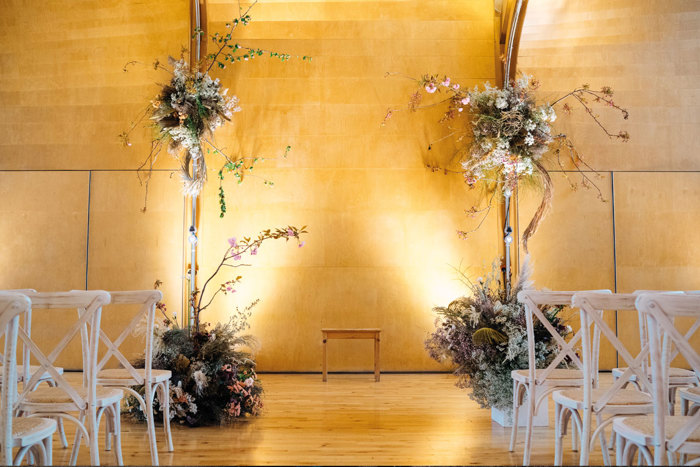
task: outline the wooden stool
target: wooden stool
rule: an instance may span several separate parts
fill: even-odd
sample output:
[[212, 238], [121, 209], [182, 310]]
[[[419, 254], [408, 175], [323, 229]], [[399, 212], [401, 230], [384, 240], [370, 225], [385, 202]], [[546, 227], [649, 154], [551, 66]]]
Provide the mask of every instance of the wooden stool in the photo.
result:
[[380, 367], [379, 363], [380, 359], [380, 329], [376, 328], [342, 329], [336, 329], [322, 328], [323, 342], [323, 382], [327, 381], [327, 340], [332, 339], [374, 339], [374, 373], [376, 382], [380, 382]]

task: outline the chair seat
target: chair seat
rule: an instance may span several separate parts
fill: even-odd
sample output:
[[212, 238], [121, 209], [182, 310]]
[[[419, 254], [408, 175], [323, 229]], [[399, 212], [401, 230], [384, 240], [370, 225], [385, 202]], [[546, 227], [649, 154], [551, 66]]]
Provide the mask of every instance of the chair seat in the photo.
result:
[[53, 435], [57, 428], [57, 422], [52, 419], [36, 417], [14, 417], [12, 423], [12, 429], [13, 443], [15, 447], [22, 447], [34, 444], [39, 441]]
[[[678, 384], [691, 384], [698, 381], [693, 371], [681, 368], [674, 367], [670, 367], [669, 376], [669, 382], [671, 385]], [[622, 374], [629, 368], [625, 367], [621, 367], [619, 368], [613, 368], [612, 371], [613, 377], [616, 379], [622, 376]], [[630, 377], [630, 381], [636, 381], [636, 374], [632, 374]], [[647, 373], [651, 379], [651, 369], [647, 369]]]
[[[554, 369], [547, 375], [547, 380], [557, 380], [553, 384], [557, 385], [562, 383], [566, 380], [570, 381], [570, 385], [582, 385], [583, 375], [580, 370], [572, 369]], [[513, 370], [511, 373], [511, 377], [518, 382], [525, 382], [529, 381], [529, 370], [525, 369], [521, 370]], [[538, 369], [534, 371], [537, 379], [544, 371], [544, 369]]]
[[[654, 419], [653, 415], [643, 415], [645, 416], [622, 417], [613, 421], [614, 431], [637, 444], [648, 445], [652, 444], [654, 436]], [[665, 421], [666, 441], [672, 438], [694, 417], [676, 416], [665, 416]], [[688, 439], [689, 442], [700, 442], [700, 428], [698, 428], [691, 433]]]
[[[638, 390], [626, 389], [621, 389], [616, 392], [605, 406], [639, 406], [652, 404], [652, 397], [648, 394]], [[583, 408], [583, 400], [584, 392], [582, 388], [575, 389], [565, 389], [553, 392], [553, 401], [570, 408], [579, 410]], [[599, 401], [607, 391], [606, 389], [594, 389], [592, 392], [592, 405]]]
[[[98, 384], [106, 386], [116, 386], [133, 385], [128, 383], [135, 380], [134, 379], [127, 369], [121, 368], [116, 369], [107, 369], [99, 371], [97, 376], [98, 380]], [[157, 383], [169, 380], [173, 373], [169, 370], [165, 370], [151, 369], [151, 383]], [[136, 369], [142, 380], [145, 378], [145, 369]]]
[[[60, 404], [71, 404], [74, 402], [67, 393], [59, 387], [42, 387], [26, 395], [28, 396], [21, 402], [21, 405]], [[120, 389], [108, 388], [97, 386], [96, 393], [97, 398], [96, 403], [97, 407], [103, 407], [111, 405], [120, 401], [123, 397], [123, 393]], [[74, 389], [81, 397], [86, 398], [87, 390], [83, 387], [78, 387]]]

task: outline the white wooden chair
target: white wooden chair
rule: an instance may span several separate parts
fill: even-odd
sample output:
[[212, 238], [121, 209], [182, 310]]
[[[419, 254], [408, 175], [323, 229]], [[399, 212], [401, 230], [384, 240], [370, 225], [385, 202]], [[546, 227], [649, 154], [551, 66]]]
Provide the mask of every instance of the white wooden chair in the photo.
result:
[[[528, 396], [527, 419], [523, 464], [529, 466], [531, 451], [533, 418], [542, 403], [546, 403], [549, 394], [559, 389], [580, 387], [583, 383], [582, 364], [575, 349], [581, 337], [580, 330], [567, 342], [557, 331], [543, 314], [541, 306], [570, 306], [574, 292], [525, 290], [518, 293], [518, 299], [525, 307], [528, 344], [528, 369], [516, 370], [511, 373], [513, 381], [513, 421], [509, 451], [514, 451], [517, 439], [519, 410], [526, 395]], [[558, 344], [560, 350], [558, 355], [545, 369], [536, 369], [535, 340], [534, 330], [536, 317]], [[573, 369], [557, 368], [565, 359], [573, 365]], [[572, 436], [573, 449], [577, 450], [575, 432]]]
[[[153, 337], [156, 303], [162, 300], [162, 293], [157, 290], [134, 291], [110, 292], [113, 301], [103, 312], [103, 320], [107, 319], [112, 312], [119, 312], [121, 308], [113, 305], [141, 305], [139, 310], [117, 338], [112, 341], [102, 329], [100, 333], [100, 339], [107, 349], [106, 353], [100, 358], [97, 369], [98, 384], [104, 387], [118, 388], [133, 395], [138, 401], [144, 414], [146, 415], [152, 465], [159, 465], [156, 439], [153, 403], [157, 391], [163, 414], [163, 421], [168, 451], [174, 451], [170, 427], [170, 385], [171, 371], [152, 369]], [[138, 333], [145, 333], [144, 368], [134, 368], [119, 348], [126, 338], [137, 331], [138, 326]], [[104, 369], [108, 362], [114, 358], [121, 364], [122, 368]], [[144, 397], [132, 388], [134, 386], [144, 386]]]
[[[30, 353], [26, 344], [22, 341], [22, 364], [17, 364], [17, 381], [23, 383], [29, 380], [29, 375], [38, 369], [38, 367], [30, 364]], [[21, 317], [20, 322], [23, 329], [27, 336], [31, 337], [32, 312], [31, 309]], [[41, 383], [45, 383], [50, 387], [55, 387], [56, 385], [50, 373], [47, 370], [39, 379], [33, 389], [36, 389]], [[67, 449], [68, 445], [62, 420], [59, 416], [56, 420], [58, 424], [58, 431], [62, 446]], [[24, 294], [33, 294], [38, 292], [34, 289], [15, 289], [5, 291], [8, 292]], [[54, 370], [63, 375], [64, 369], [55, 365]]]
[[[668, 393], [669, 403], [669, 414], [674, 416], [677, 391], [682, 388], [695, 387], [690, 393], [690, 399], [692, 399], [694, 394], [700, 395], [700, 388], [696, 388], [700, 382], [694, 372], [683, 368], [675, 367], [669, 367], [669, 389]], [[638, 310], [639, 316], [638, 316], [640, 339], [641, 342], [648, 342], [648, 334], [646, 320]], [[664, 293], [683, 294], [683, 291], [640, 290], [633, 292], [636, 296], [644, 293]], [[611, 369], [614, 380], [618, 378], [628, 369], [624, 367]], [[629, 381], [638, 389], [642, 390], [636, 380], [636, 375], [632, 374]], [[647, 364], [645, 368], [647, 376], [651, 378], [651, 369]]]
[[[33, 310], [42, 309], [78, 309], [77, 318], [55, 347], [49, 352], [44, 352], [34, 340], [21, 330], [19, 332], [20, 339], [26, 344], [32, 357], [38, 361], [38, 369], [32, 372], [18, 398], [17, 404], [18, 410], [30, 417], [60, 417], [73, 422], [78, 427], [70, 461], [71, 465], [76, 465], [81, 437], [84, 435], [90, 449], [90, 464], [99, 465], [99, 450], [97, 439], [99, 420], [103, 414], [107, 413], [108, 423], [117, 446], [115, 452], [117, 464], [122, 465], [121, 444], [120, 403], [123, 395], [120, 390], [98, 387], [96, 383], [97, 353], [102, 307], [110, 302], [110, 295], [104, 291], [75, 291], [71, 292], [37, 293], [27, 294], [31, 300]], [[79, 387], [74, 387], [60, 374], [55, 369], [53, 364], [66, 347], [79, 333], [82, 348], [88, 348], [87, 354], [88, 358], [83, 367], [84, 383]], [[57, 386], [32, 389], [47, 370], [51, 375]], [[72, 412], [79, 412], [78, 418]]]
[[[4, 351], [2, 357], [3, 365], [2, 369], [3, 383], [0, 404], [0, 409], [2, 416], [0, 423], [0, 464], [5, 465], [20, 465], [27, 453], [40, 465], [52, 465], [52, 437], [57, 427], [56, 420], [44, 418], [23, 418], [15, 417], [15, 401], [17, 393], [17, 367], [16, 354], [20, 315], [28, 313], [31, 308], [31, 302], [26, 296], [14, 293], [0, 293], [0, 330], [4, 335]], [[13, 457], [13, 448], [18, 448], [17, 454]]]
[[[683, 464], [685, 455], [700, 455], [700, 411], [690, 416], [672, 416], [668, 414], [668, 402], [667, 394], [670, 381], [669, 363], [680, 353], [687, 361], [695, 374], [700, 375], [700, 353], [688, 342], [700, 325], [700, 295], [641, 294], [636, 301], [638, 309], [646, 316], [649, 332], [652, 378], [655, 409], [652, 416], [638, 417], [627, 417], [615, 420], [613, 427], [619, 445], [625, 445], [618, 465], [628, 464], [636, 450], [640, 451], [649, 465], [663, 465], [668, 459], [672, 465], [677, 463], [676, 455], [680, 455], [680, 463]], [[678, 329], [676, 319], [681, 317], [696, 320], [685, 334]], [[684, 465], [700, 465], [700, 458], [696, 458]]]
[[[588, 465], [590, 455], [597, 437], [600, 441], [603, 458], [606, 465], [611, 465], [611, 461], [604, 430], [617, 416], [649, 414], [653, 412], [653, 407], [650, 383], [644, 372], [642, 362], [648, 357], [649, 347], [647, 343], [641, 343], [641, 351], [635, 357], [620, 340], [604, 319], [606, 311], [615, 310], [622, 312], [636, 309], [634, 303], [637, 297], [633, 294], [606, 294], [586, 292], [580, 292], [573, 296], [572, 305], [580, 309], [582, 340], [582, 353], [584, 381], [583, 388], [556, 391], [553, 395], [555, 406], [555, 465], [562, 465], [562, 439], [569, 418], [574, 418], [581, 428], [580, 465]], [[598, 353], [594, 347], [597, 332], [611, 344], [629, 367], [609, 388], [597, 388], [594, 380], [592, 369], [598, 367], [597, 357]], [[623, 389], [624, 385], [629, 383], [631, 375], [636, 375], [643, 390]], [[595, 430], [591, 435], [592, 419], [595, 415], [597, 425]]]

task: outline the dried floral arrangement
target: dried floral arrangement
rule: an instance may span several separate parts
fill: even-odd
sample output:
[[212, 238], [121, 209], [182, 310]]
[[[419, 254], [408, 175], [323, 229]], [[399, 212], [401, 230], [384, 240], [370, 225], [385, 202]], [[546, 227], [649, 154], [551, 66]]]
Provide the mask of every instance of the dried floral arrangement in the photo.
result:
[[[262, 396], [263, 388], [255, 370], [255, 360], [252, 351], [256, 349], [257, 343], [254, 337], [243, 333], [250, 328], [249, 319], [259, 299], [243, 308], [236, 307], [229, 321], [212, 326], [201, 320], [201, 313], [206, 310], [220, 293], [226, 295], [235, 293], [243, 277], [236, 275], [219, 284], [213, 292], [207, 293], [207, 288], [224, 268], [233, 268], [251, 266], [241, 261], [244, 255], [255, 256], [263, 243], [268, 240], [296, 240], [299, 248], [305, 244], [300, 238], [307, 232], [305, 227], [288, 226], [284, 228], [267, 229], [254, 238], [248, 237], [239, 240], [234, 237], [228, 239], [228, 246], [218, 266], [205, 282], [203, 287], [191, 296], [191, 302], [194, 306], [194, 324], [190, 329], [178, 326], [176, 316], [169, 317], [164, 303], [159, 303], [157, 307], [163, 315], [162, 324], [155, 326], [152, 368], [172, 371], [170, 395], [171, 417], [179, 423], [194, 426], [218, 424], [248, 415], [259, 415], [263, 406]], [[134, 397], [130, 396], [127, 401], [127, 412], [141, 420], [146, 420], [141, 407]], [[156, 402], [154, 407], [155, 417], [162, 419], [162, 407]], [[143, 387], [135, 387], [137, 391], [143, 393]], [[144, 365], [142, 360], [135, 365]]]
[[[469, 396], [483, 408], [493, 407], [508, 412], [512, 409], [513, 389], [511, 371], [528, 367], [528, 347], [524, 305], [517, 301], [517, 292], [531, 287], [529, 257], [525, 258], [516, 285], [507, 290], [500, 281], [500, 259], [494, 262], [492, 270], [485, 279], [479, 278], [474, 284], [460, 271], [461, 278], [470, 290], [471, 295], [456, 299], [446, 307], [436, 307], [433, 311], [437, 313], [436, 329], [425, 343], [429, 356], [439, 362], [450, 360], [455, 366], [454, 374], [458, 376], [457, 387], [471, 389]], [[556, 357], [559, 347], [542, 323], [537, 321], [534, 328], [537, 367], [545, 367]], [[560, 318], [561, 306], [551, 306], [543, 309], [543, 313], [557, 332], [565, 338], [571, 333], [571, 328]]]
[[[226, 32], [211, 35], [216, 51], [207, 55], [200, 63], [188, 63], [184, 56], [184, 48], [179, 60], [169, 57], [166, 67], [157, 60], [153, 63], [154, 69], [167, 71], [172, 77], [168, 83], [162, 85], [159, 93], [119, 137], [125, 146], [131, 146], [130, 136], [134, 130], [143, 124], [153, 130], [150, 152], [138, 169], [139, 181], [145, 186], [144, 213], [147, 205], [148, 187], [154, 165], [163, 147], [180, 162], [183, 191], [190, 195], [198, 195], [207, 181], [207, 154], [217, 155], [222, 165], [218, 171], [220, 216], [224, 216], [227, 211], [223, 186], [224, 174], [232, 174], [241, 184], [245, 175], [253, 170], [256, 163], [266, 158], [255, 156], [231, 156], [214, 142], [214, 133], [217, 128], [232, 120], [233, 114], [241, 110], [237, 96], [228, 96], [228, 89], [223, 89], [219, 78], [213, 79], [210, 74], [213, 67], [224, 69], [228, 64], [243, 63], [264, 55], [284, 61], [291, 59], [292, 55], [243, 45], [234, 41], [233, 33], [238, 26], [247, 26], [251, 21], [250, 12], [257, 0], [244, 11], [239, 3], [239, 16], [226, 24]], [[124, 67], [124, 71], [138, 62], [131, 61]], [[304, 61], [312, 59], [308, 56], [294, 56]], [[287, 146], [281, 157], [286, 157], [291, 148]], [[265, 185], [273, 185], [272, 181], [263, 178]], [[194, 35], [201, 35], [203, 31], [197, 30]]]
[[[481, 182], [486, 191], [488, 200], [484, 208], [473, 207], [467, 211], [471, 216], [483, 215], [475, 230], [457, 232], [464, 238], [480, 227], [493, 205], [496, 194], [512, 193], [520, 181], [529, 180], [543, 187], [544, 194], [539, 208], [523, 234], [523, 244], [526, 251], [528, 242], [551, 205], [553, 190], [552, 182], [544, 163], [551, 160], [564, 170], [564, 162], [568, 161], [581, 176], [581, 186], [597, 189], [599, 198], [603, 199], [601, 192], [586, 170], [592, 170], [566, 134], [555, 132], [552, 126], [557, 117], [554, 106], [561, 103], [564, 113], [570, 113], [573, 108], [564, 100], [572, 99], [579, 103], [609, 138], [626, 142], [630, 137], [626, 131], [610, 132], [592, 108], [592, 103], [605, 105], [619, 111], [623, 118], [628, 119], [628, 112], [613, 101], [614, 90], [606, 86], [595, 92], [587, 84], [575, 89], [551, 103], [538, 103], [535, 94], [540, 83], [525, 74], [502, 88], [491, 87], [487, 82], [482, 88], [465, 89], [446, 76], [426, 75], [416, 81], [420, 88], [412, 95], [406, 110], [413, 112], [430, 107], [446, 106], [439, 121], [448, 127], [449, 133], [441, 139], [455, 138], [458, 148], [450, 162], [457, 162], [457, 168], [428, 166], [433, 171], [456, 172], [462, 174], [467, 185], [472, 188]], [[436, 102], [423, 104], [424, 94], [442, 94], [444, 98]], [[391, 108], [387, 112], [384, 123], [397, 111], [402, 109]], [[578, 185], [569, 178], [573, 189]]]

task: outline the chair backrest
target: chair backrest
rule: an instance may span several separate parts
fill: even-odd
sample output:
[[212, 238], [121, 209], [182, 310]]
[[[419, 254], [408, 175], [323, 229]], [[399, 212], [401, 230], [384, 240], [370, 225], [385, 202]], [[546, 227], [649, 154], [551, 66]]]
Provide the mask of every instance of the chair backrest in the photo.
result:
[[0, 461], [4, 465], [12, 465], [13, 461], [12, 454], [12, 426], [14, 410], [14, 401], [17, 390], [17, 383], [16, 352], [20, 315], [28, 313], [31, 308], [31, 302], [25, 295], [14, 293], [0, 293], [0, 330], [4, 335], [4, 350], [2, 358], [2, 389], [0, 405], [1, 418], [0, 423]]
[[[30, 365], [30, 353], [27, 346], [22, 341], [22, 359], [23, 381], [28, 382]], [[31, 337], [31, 330], [32, 316], [31, 309], [21, 317], [20, 321], [22, 328], [27, 335], [27, 336]], [[33, 294], [38, 292], [34, 289], [14, 289], [12, 290], [6, 290], [5, 292], [24, 294]]]
[[[87, 408], [88, 402], [96, 400], [96, 379], [90, 375], [96, 375], [97, 359], [97, 350], [100, 328], [102, 307], [111, 301], [110, 295], [105, 291], [73, 291], [69, 292], [48, 292], [44, 293], [30, 292], [25, 293], [31, 299], [32, 310], [69, 309], [84, 310], [78, 314], [77, 319], [50, 352], [44, 352], [41, 348], [23, 329], [19, 329], [19, 338], [28, 350], [27, 354], [33, 356], [37, 361], [37, 367], [25, 371], [28, 375], [24, 382], [23, 391], [19, 395], [14, 405], [21, 404], [26, 397], [47, 372], [59, 388], [68, 395], [75, 405], [80, 408]], [[83, 350], [87, 358], [84, 362], [83, 370], [85, 377], [87, 391], [85, 396], [81, 395], [53, 366], [56, 359], [79, 332], [81, 333], [81, 343], [83, 348], [87, 347], [87, 351]], [[83, 332], [87, 338], [83, 339]]]
[[[581, 339], [582, 335], [580, 330], [573, 335], [568, 341], [555, 329], [545, 315], [540, 307], [545, 306], [571, 306], [573, 295], [578, 292], [570, 291], [548, 291], [524, 290], [518, 293], [518, 300], [524, 304], [528, 345], [528, 362], [530, 380], [539, 383], [543, 382], [553, 370], [559, 366], [562, 361], [567, 358], [578, 369], [583, 370], [583, 364], [576, 352], [576, 347]], [[558, 354], [550, 364], [537, 375], [536, 371], [536, 362], [535, 347], [536, 343], [534, 330], [535, 326], [536, 317], [558, 345], [560, 350]], [[597, 367], [590, 369], [597, 383]], [[601, 293], [611, 293], [610, 290], [601, 290], [592, 292]]]
[[[596, 412], [601, 411], [610, 400], [614, 396], [635, 377], [637, 382], [644, 392], [651, 394], [652, 389], [647, 377], [647, 361], [649, 353], [649, 345], [640, 331], [640, 351], [636, 354], [628, 349], [604, 318], [606, 312], [629, 312], [636, 313], [635, 301], [639, 295], [631, 294], [605, 294], [585, 292], [581, 292], [574, 295], [571, 303], [580, 309], [584, 371], [584, 406], [590, 407]], [[627, 367], [620, 377], [592, 404], [592, 391], [593, 385], [586, 370], [597, 363], [593, 361], [598, 357], [591, 351], [591, 325], [594, 332], [599, 332], [614, 348]]]
[[[654, 422], [655, 464], [664, 460], [666, 446], [670, 451], [676, 451], [700, 425], [700, 410], [688, 420], [666, 444], [665, 423], [668, 407], [669, 363], [678, 352], [684, 357], [697, 377], [700, 377], [700, 353], [690, 344], [690, 339], [700, 326], [700, 294], [650, 294], [640, 294], [636, 301], [637, 308], [646, 317], [649, 330], [654, 402]], [[679, 329], [677, 318], [688, 318], [695, 321], [688, 331], [683, 332]]]
[[[112, 358], [116, 358], [138, 384], [144, 384], [144, 379], [150, 382], [152, 365], [153, 339], [156, 304], [163, 299], [162, 291], [151, 289], [149, 290], [127, 291], [110, 292], [111, 298], [111, 305], [140, 305], [140, 308], [116, 339], [111, 340], [104, 330], [100, 329], [100, 340], [106, 347], [106, 352], [98, 359], [97, 371], [101, 371]], [[128, 337], [137, 332], [145, 334], [145, 345], [144, 352], [145, 368], [144, 375], [140, 375], [120, 349], [120, 347]], [[103, 319], [107, 319], [111, 311], [117, 311], [119, 307], [108, 306], [103, 313]], [[145, 327], [141, 326], [145, 320]]]

